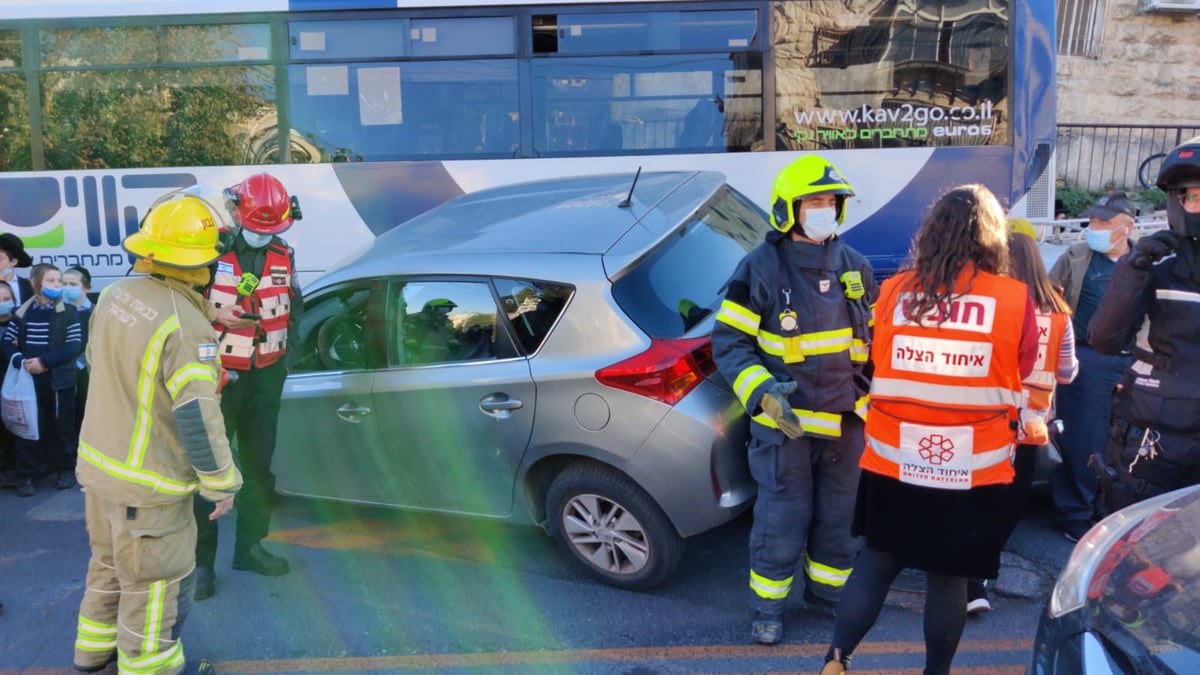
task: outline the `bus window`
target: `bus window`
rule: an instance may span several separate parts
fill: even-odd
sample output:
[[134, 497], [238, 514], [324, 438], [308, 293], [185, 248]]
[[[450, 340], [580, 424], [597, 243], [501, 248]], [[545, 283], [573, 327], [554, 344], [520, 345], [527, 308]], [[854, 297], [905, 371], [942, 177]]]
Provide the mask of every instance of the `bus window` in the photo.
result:
[[564, 154], [662, 152], [682, 147], [695, 150], [739, 152], [751, 150], [762, 137], [761, 96], [761, 56], [754, 53], [737, 53], [731, 62], [729, 55], [673, 55], [622, 57], [587, 57], [538, 60], [533, 61], [533, 101], [534, 151], [540, 155]]
[[[21, 64], [21, 47], [19, 31], [3, 29], [0, 33], [0, 171], [27, 171], [33, 169], [30, 144], [29, 117], [24, 74], [16, 70]], [[9, 221], [0, 213], [0, 220]]]
[[512, 55], [515, 51], [514, 21], [511, 16], [501, 17], [414, 19], [410, 31], [413, 57], [467, 56], [472, 55]]
[[293, 21], [288, 24], [290, 56], [294, 60], [317, 59], [380, 58], [407, 56], [409, 22], [405, 19], [388, 20], [375, 18], [367, 20], [307, 21]]
[[322, 151], [310, 161], [372, 161], [433, 156], [512, 155], [517, 140], [515, 119], [502, 119], [519, 111], [516, 61], [455, 60], [451, 61], [291, 65], [289, 72], [292, 127]]
[[734, 11], [692, 11], [577, 13], [534, 16], [534, 53], [586, 54], [593, 53], [729, 49], [741, 49], [757, 45], [757, 11], [751, 9]]
[[803, 150], [886, 147], [1008, 144], [1008, 3], [967, 4], [934, 12], [917, 5], [884, 3], [837, 21], [806, 12], [798, 3], [775, 2], [776, 14], [795, 30], [775, 32], [777, 145], [782, 149]]

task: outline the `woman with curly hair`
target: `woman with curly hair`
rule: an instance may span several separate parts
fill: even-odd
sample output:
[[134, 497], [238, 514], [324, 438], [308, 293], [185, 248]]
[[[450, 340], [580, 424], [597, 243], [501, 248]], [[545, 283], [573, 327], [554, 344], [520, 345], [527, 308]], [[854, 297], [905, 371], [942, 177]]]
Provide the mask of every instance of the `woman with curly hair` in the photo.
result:
[[924, 618], [927, 674], [948, 673], [965, 624], [968, 577], [995, 579], [1011, 516], [1009, 502], [1024, 377], [1032, 372], [1037, 354], [1037, 327], [1034, 307], [1025, 284], [1006, 275], [1009, 267], [1008, 229], [1004, 213], [992, 192], [980, 185], [965, 185], [949, 191], [934, 204], [914, 239], [908, 269], [883, 283], [877, 304], [872, 358], [874, 373], [853, 528], [866, 542], [840, 598], [831, 644], [822, 675], [843, 673], [854, 650], [877, 619], [892, 582], [903, 568], [923, 569], [927, 578]]

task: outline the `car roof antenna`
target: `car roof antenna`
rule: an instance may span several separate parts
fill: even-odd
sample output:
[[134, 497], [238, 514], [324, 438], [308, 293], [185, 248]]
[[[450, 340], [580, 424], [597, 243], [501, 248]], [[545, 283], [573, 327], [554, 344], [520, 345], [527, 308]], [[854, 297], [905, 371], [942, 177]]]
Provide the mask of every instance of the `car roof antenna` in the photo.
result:
[[626, 199], [618, 204], [618, 208], [628, 208], [632, 206], [632, 195], [639, 177], [640, 177], [641, 168], [639, 165]]

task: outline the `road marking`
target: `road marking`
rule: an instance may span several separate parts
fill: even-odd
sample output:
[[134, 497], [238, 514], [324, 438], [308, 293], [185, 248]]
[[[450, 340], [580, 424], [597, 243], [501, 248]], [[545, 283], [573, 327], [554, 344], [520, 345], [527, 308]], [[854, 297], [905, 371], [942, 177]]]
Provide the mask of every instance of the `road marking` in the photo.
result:
[[[743, 659], [775, 659], [797, 657], [819, 658], [826, 653], [827, 644], [785, 644], [771, 647], [742, 645], [725, 645], [543, 651], [425, 654], [365, 657], [311, 658], [220, 661], [217, 668], [224, 673], [267, 673], [384, 670], [453, 668], [617, 662], [697, 661]], [[1032, 644], [1030, 639], [986, 639], [962, 641], [957, 653], [1019, 652], [1023, 655], [1029, 654]], [[855, 656], [923, 654], [926, 648], [923, 641], [864, 642], [855, 652]], [[981, 674], [986, 673], [1022, 673], [1026, 667], [1022, 664], [955, 668], [955, 673]], [[855, 675], [871, 673], [912, 673], [912, 668], [869, 671], [854, 668]], [[39, 672], [30, 669], [21, 671], [22, 675]]]
[[[811, 643], [770, 646], [718, 645], [541, 651], [399, 655], [392, 656], [240, 660], [217, 662], [218, 671], [224, 673], [275, 673], [336, 671], [423, 670], [453, 668], [622, 662], [637, 663], [744, 659], [819, 658], [825, 654], [828, 645]], [[1018, 652], [1027, 656], [1032, 646], [1031, 639], [1001, 639], [962, 640], [956, 653]], [[855, 652], [855, 656], [924, 654], [924, 641], [892, 641], [888, 642], [864, 642]], [[980, 675], [992, 674], [1013, 675], [1026, 672], [1022, 665], [999, 665], [954, 667], [955, 674]], [[0, 669], [0, 675], [62, 675], [64, 668]], [[914, 668], [863, 670], [856, 667], [852, 672], [856, 675], [895, 675], [914, 672]]]

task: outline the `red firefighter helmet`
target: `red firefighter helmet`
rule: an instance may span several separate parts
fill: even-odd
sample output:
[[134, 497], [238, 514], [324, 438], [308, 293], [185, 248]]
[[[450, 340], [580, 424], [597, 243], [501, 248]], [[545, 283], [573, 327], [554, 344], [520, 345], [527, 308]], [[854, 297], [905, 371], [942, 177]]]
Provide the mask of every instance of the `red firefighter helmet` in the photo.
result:
[[279, 234], [288, 229], [294, 221], [300, 219], [298, 200], [294, 196], [290, 197], [280, 181], [268, 173], [261, 173], [250, 176], [238, 184], [226, 189], [226, 196], [236, 207], [235, 213], [241, 225], [250, 231], [262, 234]]

